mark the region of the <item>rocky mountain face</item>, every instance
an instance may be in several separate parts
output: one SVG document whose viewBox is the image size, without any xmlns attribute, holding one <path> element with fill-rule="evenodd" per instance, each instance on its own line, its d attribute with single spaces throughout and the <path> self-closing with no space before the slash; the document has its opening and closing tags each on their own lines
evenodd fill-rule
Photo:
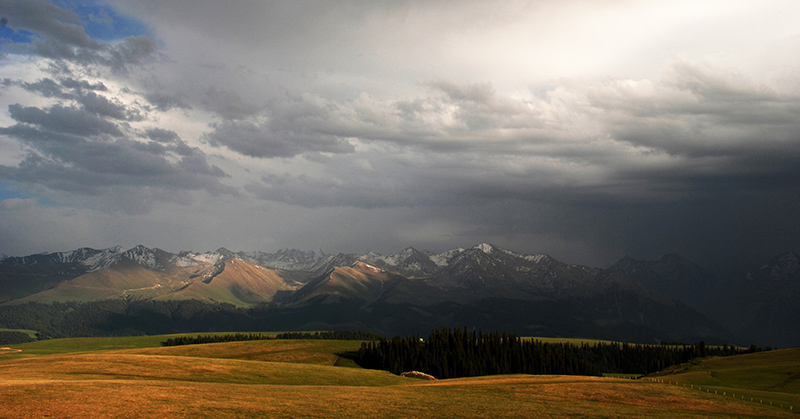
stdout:
<svg viewBox="0 0 800 419">
<path fill-rule="evenodd" d="M 200 254 L 185 252 L 174 254 L 158 249 L 152 249 L 140 245 L 125 251 L 118 247 L 104 250 L 84 249 L 68 252 L 42 254 L 19 258 L 8 258 L 0 263 L 0 278 L 5 291 L 3 301 L 10 303 L 69 301 L 93 301 L 101 299 L 196 299 L 202 301 L 247 306 L 267 302 L 279 291 L 294 290 L 299 284 L 286 280 L 273 270 L 240 258 L 238 254 L 222 249 L 216 252 Z"/>
<path fill-rule="evenodd" d="M 800 290 L 800 257 L 794 253 L 786 253 L 776 257 L 755 270 L 738 272 L 725 276 L 709 271 L 686 259 L 676 255 L 667 255 L 658 260 L 650 261 L 641 261 L 630 258 L 624 258 L 607 270 L 632 278 L 650 288 L 693 307 L 725 327 L 754 342 L 782 347 L 800 346 Z"/>
<path fill-rule="evenodd" d="M 83 248 L 68 252 L 62 252 L 39 254 L 22 257 L 8 257 L 0 261 L 0 302 L 18 299 L 54 287 L 60 283 L 80 276 L 87 273 L 105 269 L 116 263 L 123 257 L 121 248 L 117 247 L 111 249 L 99 250 Z"/>
<path fill-rule="evenodd" d="M 795 253 L 785 253 L 774 258 L 753 272 L 746 272 L 721 282 L 712 294 L 708 296 L 708 301 L 716 301 L 714 314 L 725 321 L 729 328 L 741 330 L 744 335 L 753 337 L 755 341 L 775 342 L 774 345 L 786 347 L 800 345 L 800 270 L 800 257 Z"/>
<path fill-rule="evenodd" d="M 274 253 L 254 252 L 233 252 L 223 248 L 206 253 L 182 252 L 176 254 L 140 246 L 125 250 L 119 247 L 101 250 L 83 248 L 75 251 L 6 258 L 0 262 L 0 301 L 6 305 L 30 302 L 121 300 L 195 300 L 268 310 L 275 323 L 269 327 L 304 329 L 358 328 L 388 334 L 426 333 L 433 328 L 467 325 L 488 330 L 508 329 L 522 335 L 588 337 L 645 342 L 664 340 L 752 343 L 743 339 L 762 337 L 755 343 L 776 345 L 775 330 L 753 335 L 756 323 L 772 315 L 797 319 L 797 309 L 786 308 L 798 287 L 797 255 L 783 255 L 750 276 L 723 282 L 692 262 L 672 254 L 655 261 L 638 261 L 627 257 L 607 270 L 563 263 L 547 255 L 525 255 L 483 243 L 470 248 L 460 248 L 437 254 L 425 253 L 410 247 L 394 255 L 366 254 L 334 254 L 286 249 Z M 737 316 L 722 316 L 731 303 L 747 308 Z M 703 304 L 722 289 L 729 290 L 713 304 Z M 757 296 L 760 303 L 743 302 L 742 292 Z M 746 325 L 735 326 L 733 318 Z"/>
<path fill-rule="evenodd" d="M 711 296 L 719 285 L 718 276 L 687 259 L 675 254 L 668 254 L 657 260 L 649 261 L 642 261 L 627 257 L 622 259 L 606 270 L 635 280 L 655 291 L 694 307 L 706 314 L 715 313 L 715 309 L 709 302 Z"/>
</svg>

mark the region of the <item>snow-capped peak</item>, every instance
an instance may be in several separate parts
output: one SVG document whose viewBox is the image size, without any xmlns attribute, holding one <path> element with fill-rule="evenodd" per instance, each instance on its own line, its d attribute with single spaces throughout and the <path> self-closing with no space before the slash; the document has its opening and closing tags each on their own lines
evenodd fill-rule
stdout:
<svg viewBox="0 0 800 419">
<path fill-rule="evenodd" d="M 487 254 L 487 255 L 492 253 L 494 249 L 494 248 L 491 244 L 485 243 L 481 243 L 473 247 L 477 249 L 478 249 Z"/>
</svg>

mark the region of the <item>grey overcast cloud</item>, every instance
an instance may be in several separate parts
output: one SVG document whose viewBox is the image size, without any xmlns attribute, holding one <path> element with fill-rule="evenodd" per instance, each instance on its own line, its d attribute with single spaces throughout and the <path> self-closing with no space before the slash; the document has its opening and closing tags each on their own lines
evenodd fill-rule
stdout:
<svg viewBox="0 0 800 419">
<path fill-rule="evenodd" d="M 171 251 L 228 249 L 274 251 L 286 247 L 329 252 L 397 252 L 408 246 L 435 252 L 487 242 L 523 253 L 546 253 L 565 262 L 605 267 L 622 257 L 655 258 L 672 251 L 703 264 L 726 263 L 800 249 L 800 3 L 794 0 L 558 1 L 139 1 L 0 0 L 0 252 L 9 255 L 142 244 Z"/>
</svg>

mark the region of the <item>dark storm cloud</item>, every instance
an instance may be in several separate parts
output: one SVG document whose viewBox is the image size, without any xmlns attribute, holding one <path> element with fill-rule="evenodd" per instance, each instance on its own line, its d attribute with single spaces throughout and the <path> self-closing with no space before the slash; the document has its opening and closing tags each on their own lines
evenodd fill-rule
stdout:
<svg viewBox="0 0 800 419">
<path fill-rule="evenodd" d="M 128 122 L 144 122 L 148 110 L 138 104 L 142 98 L 125 86 L 112 93 L 101 79 L 104 71 L 120 72 L 151 57 L 155 52 L 155 44 L 151 39 L 141 36 L 128 37 L 111 43 L 95 41 L 87 35 L 79 18 L 74 14 L 55 5 L 38 1 L 2 1 L 0 5 L 12 29 L 23 29 L 39 35 L 31 44 L 12 45 L 14 51 L 53 59 L 43 62 L 52 76 L 33 81 L 9 80 L 9 84 L 21 87 L 24 91 L 44 98 L 55 99 L 56 103 L 46 107 L 28 106 L 16 103 L 8 105 L 8 114 L 17 124 L 0 128 L 0 135 L 16 140 L 23 148 L 23 156 L 17 165 L 5 165 L 0 168 L 1 178 L 56 194 L 50 197 L 68 205 L 93 207 L 105 210 L 146 213 L 154 201 L 191 202 L 186 192 L 202 190 L 212 194 L 238 195 L 237 190 L 220 182 L 228 174 L 210 162 L 200 149 L 190 146 L 174 132 L 160 128 L 151 128 L 142 133 L 132 128 Z M 89 71 L 88 64 L 107 67 Z M 95 197 L 86 202 L 80 197 Z M 86 80 L 88 73 L 96 80 Z"/>
<path fill-rule="evenodd" d="M 259 107 L 253 104 L 245 103 L 238 94 L 229 90 L 220 89 L 216 87 L 209 88 L 203 101 L 204 107 L 218 114 L 227 120 L 237 120 L 249 117 L 259 112 Z"/>
<path fill-rule="evenodd" d="M 109 89 L 101 82 L 93 84 L 86 80 L 77 80 L 71 77 L 67 77 L 57 81 L 50 78 L 43 78 L 33 83 L 25 82 L 14 82 L 10 80 L 8 81 L 19 85 L 24 89 L 33 93 L 38 93 L 45 97 L 53 97 L 65 99 L 70 98 L 74 98 L 86 91 L 98 91 L 105 92 Z"/>
<path fill-rule="evenodd" d="M 664 80 L 639 89 L 619 83 L 597 89 L 588 95 L 593 107 L 611 116 L 605 119 L 614 135 L 630 143 L 661 149 L 673 155 L 701 156 L 708 155 L 728 155 L 775 147 L 782 148 L 796 142 L 795 134 L 799 126 L 800 98 L 757 86 L 742 77 L 687 63 L 678 63 Z"/>
<path fill-rule="evenodd" d="M 33 83 L 21 83 L 23 88 L 31 92 L 37 92 L 45 97 L 57 97 L 62 98 L 66 96 L 60 84 L 49 78 L 45 78 Z"/>
<path fill-rule="evenodd" d="M 188 157 L 198 158 L 202 156 L 198 149 L 189 146 L 182 140 L 176 132 L 159 128 L 153 128 L 146 131 L 148 138 L 162 145 L 165 149 L 176 153 L 181 156 Z"/>
<path fill-rule="evenodd" d="M 95 114 L 108 117 L 119 120 L 133 119 L 126 115 L 126 108 L 122 105 L 117 103 L 113 103 L 104 96 L 98 95 L 93 92 L 89 92 L 78 98 L 78 102 L 82 105 L 84 109 Z"/>
<path fill-rule="evenodd" d="M 333 132 L 371 144 L 391 144 L 380 152 L 335 156 L 326 175 L 269 175 L 245 188 L 259 198 L 309 208 L 344 207 L 371 209 L 414 206 L 422 219 L 458 222 L 462 236 L 477 241 L 489 236 L 535 251 L 548 251 L 576 261 L 593 254 L 595 263 L 610 264 L 625 253 L 638 257 L 655 257 L 674 250 L 701 260 L 719 260 L 747 250 L 769 256 L 791 246 L 800 229 L 794 215 L 800 207 L 800 171 L 800 100 L 722 72 L 678 62 L 661 80 L 622 80 L 592 84 L 546 95 L 546 100 L 526 102 L 499 94 L 488 83 L 462 84 L 439 81 L 429 83 L 431 96 L 379 105 L 372 109 L 393 108 L 396 112 L 360 114 L 352 101 L 318 108 L 318 117 L 308 119 L 316 134 Z M 554 249 L 531 248 L 531 240 L 549 240 Z M 364 171 L 358 163 L 360 157 L 379 170 Z"/>
<path fill-rule="evenodd" d="M 61 85 L 68 88 L 76 89 L 91 90 L 102 91 L 104 92 L 108 90 L 104 83 L 99 81 L 95 83 L 91 83 L 86 80 L 78 80 L 68 77 L 60 81 Z"/>
<path fill-rule="evenodd" d="M 146 131 L 149 138 L 155 141 L 162 143 L 170 143 L 180 141 L 180 137 L 177 133 L 173 131 L 160 128 L 153 128 Z"/>
<path fill-rule="evenodd" d="M 115 70 L 123 71 L 130 65 L 138 64 L 150 58 L 155 51 L 155 44 L 150 38 L 140 36 L 126 38 L 115 44 L 102 44 L 99 49 L 93 49 L 78 47 L 56 40 L 34 41 L 34 52 L 43 57 L 58 60 L 64 60 L 73 62 L 83 65 L 91 65 L 95 64 L 107 66 Z"/>
<path fill-rule="evenodd" d="M 36 153 L 30 153 L 16 168 L 3 166 L 3 174 L 6 179 L 35 184 L 57 190 L 98 195 L 118 186 L 145 188 L 162 188 L 168 190 L 204 190 L 214 193 L 236 193 L 233 189 L 220 184 L 219 179 L 227 176 L 220 168 L 210 165 L 201 151 L 187 146 L 176 137 L 169 144 L 155 143 L 144 143 L 123 137 L 111 141 L 90 139 L 69 133 L 55 133 L 22 124 L 0 129 L 0 134 L 13 137 L 29 146 Z"/>
<path fill-rule="evenodd" d="M 348 159 L 336 159 L 330 163 L 339 167 L 327 177 L 276 175 L 264 176 L 262 185 L 250 185 L 248 189 L 260 198 L 310 207 L 340 206 L 381 207 L 419 203 L 483 202 L 498 200 L 592 207 L 654 203 L 711 201 L 778 186 L 794 184 L 798 177 L 798 144 L 794 133 L 800 132 L 800 101 L 748 82 L 740 77 L 680 61 L 660 80 L 619 80 L 582 87 L 536 102 L 511 98 L 495 91 L 489 83 L 429 82 L 430 95 L 411 100 L 391 102 L 304 100 L 273 107 L 271 123 L 260 126 L 248 123 L 221 125 L 208 138 L 213 145 L 226 145 L 232 150 L 254 157 L 291 157 L 305 150 L 321 150 L 315 143 L 328 137 L 392 144 L 383 151 L 418 159 L 418 164 L 402 167 L 393 161 L 360 154 L 373 164 L 397 169 L 388 175 L 364 174 L 368 181 L 358 182 L 359 166 Z M 390 177 L 397 188 L 390 191 L 376 186 Z M 422 167 L 426 178 L 407 174 Z M 279 136 L 298 130 L 305 136 Z M 426 157 L 414 157 L 418 152 L 429 153 Z"/>
<path fill-rule="evenodd" d="M 346 207 L 372 209 L 377 208 L 394 207 L 418 204 L 424 191 L 420 192 L 412 202 L 407 194 L 402 194 L 390 187 L 381 187 L 380 182 L 376 182 L 372 179 L 348 179 L 344 181 L 340 179 L 316 178 L 305 175 L 295 176 L 285 174 L 283 175 L 269 175 L 262 178 L 260 183 L 247 185 L 244 189 L 261 199 L 285 203 L 307 208 L 330 207 Z"/>
<path fill-rule="evenodd" d="M 155 42 L 151 39 L 145 36 L 131 36 L 124 39 L 116 44 L 107 46 L 103 54 L 96 59 L 98 63 L 107 65 L 114 69 L 121 70 L 125 68 L 129 65 L 139 64 L 151 58 L 156 50 Z"/>
<path fill-rule="evenodd" d="M 381 101 L 364 94 L 350 100 L 337 100 L 314 95 L 285 96 L 277 99 L 264 109 L 253 115 L 255 120 L 266 120 L 266 122 L 251 122 L 247 120 L 231 120 L 212 126 L 216 130 L 206 135 L 206 141 L 215 146 L 226 146 L 232 150 L 248 156 L 264 158 L 277 157 L 290 157 L 308 152 L 351 153 L 356 151 L 349 139 L 355 139 L 370 143 L 378 142 L 440 153 L 461 152 L 480 152 L 517 155 L 528 153 L 520 144 L 552 142 L 541 131 L 548 128 L 538 110 L 519 100 L 498 94 L 489 83 L 467 84 L 439 81 L 426 84 L 430 94 L 411 100 Z"/>
<path fill-rule="evenodd" d="M 312 179 L 305 175 L 295 176 L 285 175 L 270 175 L 262 177 L 261 183 L 248 185 L 244 189 L 261 199 L 288 203 L 288 204 L 311 208 L 322 205 L 329 206 L 342 206 L 355 207 L 381 205 L 378 198 L 367 193 L 361 198 L 368 198 L 370 202 L 364 202 L 360 199 L 353 199 L 351 185 L 345 186 L 337 182 L 327 181 L 320 179 Z"/>
<path fill-rule="evenodd" d="M 528 194 L 546 187 L 531 185 L 521 180 L 516 186 L 497 173 L 476 169 L 475 157 L 467 154 L 431 158 L 439 164 L 426 164 L 398 161 L 387 152 L 380 152 L 373 155 L 357 154 L 345 154 L 336 156 L 325 162 L 327 167 L 325 173 L 313 175 L 304 174 L 298 175 L 285 174 L 263 176 L 258 183 L 250 183 L 244 188 L 258 198 L 309 208 L 344 207 L 371 209 L 402 207 L 429 208 L 435 212 L 437 208 L 462 205 L 477 205 L 504 199 L 515 194 Z"/>
<path fill-rule="evenodd" d="M 355 150 L 352 145 L 345 140 L 330 134 L 314 132 L 301 126 L 291 125 L 258 125 L 248 122 L 226 122 L 214 126 L 214 130 L 205 136 L 206 141 L 210 144 L 217 147 L 224 146 L 239 153 L 252 157 L 262 158 L 291 157 L 306 153 L 324 152 L 333 153 L 351 153 Z"/>
<path fill-rule="evenodd" d="M 153 189 L 179 193 L 196 190 L 203 190 L 213 194 L 237 194 L 235 189 L 224 185 L 219 181 L 228 175 L 220 168 L 210 164 L 201 150 L 188 146 L 175 132 L 153 127 L 146 132 L 149 141 L 132 140 L 128 126 L 115 124 L 108 119 L 124 118 L 128 111 L 120 104 L 112 104 L 108 101 L 98 100 L 99 96 L 92 91 L 74 98 L 84 104 L 84 108 L 68 107 L 57 105 L 43 109 L 15 104 L 9 106 L 9 114 L 18 124 L 0 128 L 0 135 L 16 139 L 28 149 L 27 156 L 15 167 L 4 165 L 0 171 L 4 179 L 57 191 L 98 196 L 106 194 L 121 186 L 132 196 L 147 195 L 149 201 L 161 199 L 171 200 L 169 193 L 155 193 Z M 127 210 L 128 202 L 111 193 L 100 206 Z M 70 93 L 62 96 L 74 97 Z M 86 102 L 86 98 L 96 102 Z"/>
<path fill-rule="evenodd" d="M 22 82 L 18 84 L 27 91 L 40 94 L 45 97 L 74 100 L 78 104 L 82 105 L 83 109 L 102 117 L 110 117 L 117 120 L 136 120 L 141 118 L 138 110 L 128 109 L 122 104 L 113 102 L 103 95 L 99 95 L 94 91 L 107 91 L 106 87 L 100 82 L 92 84 L 85 80 L 78 80 L 67 78 L 58 83 L 50 78 L 44 78 L 34 83 Z M 81 123 L 86 121 L 75 121 Z"/>
<path fill-rule="evenodd" d="M 595 89 L 589 95 L 593 113 L 602 112 L 605 126 L 611 136 L 653 154 L 665 155 L 662 164 L 644 165 L 628 164 L 622 159 L 608 162 L 615 168 L 614 182 L 623 182 L 636 189 L 629 191 L 654 199 L 691 199 L 695 197 L 715 198 L 799 184 L 800 164 L 800 142 L 797 137 L 800 127 L 800 97 L 783 94 L 755 85 L 737 76 L 680 62 L 663 81 L 636 88 L 620 83 Z"/>
<path fill-rule="evenodd" d="M 94 135 L 107 134 L 112 136 L 119 137 L 123 135 L 118 126 L 93 113 L 76 108 L 57 105 L 45 110 L 35 107 L 24 107 L 18 104 L 11 104 L 8 110 L 11 117 L 18 122 L 33 125 L 38 125 L 49 131 L 79 135 Z"/>
</svg>

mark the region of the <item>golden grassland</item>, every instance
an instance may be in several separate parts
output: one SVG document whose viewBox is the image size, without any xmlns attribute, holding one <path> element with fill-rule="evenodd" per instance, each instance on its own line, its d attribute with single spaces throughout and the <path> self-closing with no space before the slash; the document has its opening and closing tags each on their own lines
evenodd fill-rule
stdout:
<svg viewBox="0 0 800 419">
<path fill-rule="evenodd" d="M 168 347 L 158 346 L 167 337 L 143 337 L 139 338 L 69 339 L 12 346 L 23 351 L 0 353 L 0 418 L 62 417 L 67 418 L 245 418 L 252 417 L 297 418 L 336 417 L 359 418 L 389 417 L 494 418 L 499 417 L 540 418 L 606 417 L 695 418 L 729 418 L 798 417 L 789 410 L 702 392 L 694 388 L 649 381 L 594 377 L 516 375 L 427 381 L 399 377 L 386 372 L 341 367 L 339 354 L 357 349 L 359 342 L 281 340 L 238 342 Z M 784 360 L 796 369 L 800 361 L 782 355 Z M 690 372 L 686 367 L 669 376 L 673 379 Z M 762 378 L 759 385 L 767 385 L 776 378 Z M 770 359 L 755 359 L 758 365 L 768 364 Z M 798 394 L 792 386 L 781 391 Z M 710 371 L 718 368 L 711 362 Z"/>
</svg>

